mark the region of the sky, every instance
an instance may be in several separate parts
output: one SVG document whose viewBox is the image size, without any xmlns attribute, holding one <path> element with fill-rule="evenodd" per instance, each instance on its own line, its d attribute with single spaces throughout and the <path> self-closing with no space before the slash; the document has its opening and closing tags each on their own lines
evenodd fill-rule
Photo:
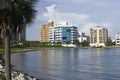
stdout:
<svg viewBox="0 0 120 80">
<path fill-rule="evenodd" d="M 63 21 L 65 21 L 69 23 L 77 26 L 79 32 L 85 32 L 87 36 L 88 34 L 89 36 L 89 32 L 90 28 L 93 28 L 97 26 L 102 26 L 100 27 L 106 28 L 108 29 L 108 33 L 111 38 L 112 36 L 112 39 L 115 39 L 115 34 L 119 32 L 120 32 L 120 0 L 38 0 L 38 1 L 35 8 L 38 12 L 37 13 L 33 23 L 29 25 L 27 29 L 26 30 L 26 39 L 28 40 L 35 41 L 39 41 L 40 39 L 40 25 L 42 24 L 46 24 L 49 20 L 53 20 L 54 22 L 55 23 Z"/>
</svg>

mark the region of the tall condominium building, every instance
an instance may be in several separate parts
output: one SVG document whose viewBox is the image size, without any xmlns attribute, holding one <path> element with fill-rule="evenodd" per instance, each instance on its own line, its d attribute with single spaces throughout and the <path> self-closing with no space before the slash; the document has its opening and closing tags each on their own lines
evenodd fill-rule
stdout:
<svg viewBox="0 0 120 80">
<path fill-rule="evenodd" d="M 52 44 L 59 43 L 61 43 L 63 46 L 69 44 L 73 44 L 75 40 L 76 42 L 78 34 L 77 27 L 76 26 L 70 25 L 66 22 L 59 22 L 57 25 L 49 28 L 50 29 L 49 32 L 49 39 Z"/>
<path fill-rule="evenodd" d="M 104 47 L 105 45 L 106 40 L 107 42 L 108 36 L 108 30 L 106 28 L 102 28 L 98 26 L 95 28 L 91 28 L 90 31 L 90 46 L 93 47 Z"/>
<path fill-rule="evenodd" d="M 42 24 L 40 27 L 40 42 L 49 42 L 49 27 L 53 26 L 54 22 L 53 24 L 53 21 L 50 20 L 50 22 L 49 20 L 47 24 Z"/>
<path fill-rule="evenodd" d="M 120 46 L 120 32 L 116 34 L 116 46 Z"/>
</svg>

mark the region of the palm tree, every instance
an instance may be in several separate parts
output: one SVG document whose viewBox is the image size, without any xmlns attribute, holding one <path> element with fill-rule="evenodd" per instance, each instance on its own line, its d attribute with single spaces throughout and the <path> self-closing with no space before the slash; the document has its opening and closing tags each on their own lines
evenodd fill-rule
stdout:
<svg viewBox="0 0 120 80">
<path fill-rule="evenodd" d="M 24 25 L 32 22 L 35 16 L 36 10 L 34 10 L 34 5 L 36 1 L 37 0 L 0 0 L 0 31 L 4 38 L 5 42 L 5 64 L 6 80 L 11 80 L 11 70 L 10 55 L 10 31 L 16 31 L 20 32 L 25 26 Z"/>
<path fill-rule="evenodd" d="M 0 31 L 1 33 L 4 37 L 5 43 L 5 66 L 6 76 L 6 80 L 7 80 L 11 79 L 11 75 L 10 77 L 11 74 L 10 71 L 11 73 L 10 66 L 10 53 L 9 40 L 9 33 L 10 19 L 10 11 L 9 0 L 8 1 L 4 0 L 2 0 L 0 6 Z"/>
<path fill-rule="evenodd" d="M 12 18 L 13 23 L 12 21 L 14 27 L 13 31 L 15 31 L 18 35 L 20 32 L 21 31 L 25 28 L 26 24 L 27 23 L 31 23 L 35 17 L 35 14 L 33 13 L 36 13 L 36 10 L 33 9 L 34 5 L 34 3 L 37 1 L 35 0 L 14 0 L 12 3 L 12 12 L 17 14 L 13 14 L 11 15 L 15 18 Z"/>
</svg>

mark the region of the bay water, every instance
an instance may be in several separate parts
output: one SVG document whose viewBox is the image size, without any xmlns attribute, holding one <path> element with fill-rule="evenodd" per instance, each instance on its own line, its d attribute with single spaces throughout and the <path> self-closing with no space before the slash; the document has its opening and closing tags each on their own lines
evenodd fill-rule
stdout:
<svg viewBox="0 0 120 80">
<path fill-rule="evenodd" d="M 29 75 L 34 76 L 42 80 L 120 80 L 120 48 L 68 48 L 64 49 L 41 49 L 38 51 L 23 52 L 19 53 L 12 54 L 11 58 L 12 64 L 13 65 L 17 67 L 17 69 Z"/>
</svg>

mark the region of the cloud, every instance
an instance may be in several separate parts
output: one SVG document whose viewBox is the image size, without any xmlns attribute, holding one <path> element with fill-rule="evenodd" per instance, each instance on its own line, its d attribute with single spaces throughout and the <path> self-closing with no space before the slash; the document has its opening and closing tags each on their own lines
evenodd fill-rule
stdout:
<svg viewBox="0 0 120 80">
<path fill-rule="evenodd" d="M 92 22 L 91 17 L 92 16 L 88 14 L 74 13 L 76 12 L 71 13 L 67 13 L 59 12 L 60 11 L 56 9 L 56 5 L 54 4 L 51 5 L 47 7 L 46 6 L 47 12 L 43 13 L 43 17 L 48 21 L 48 20 L 52 20 L 56 23 L 60 21 L 66 21 L 73 24 L 77 25 L 78 27 L 79 32 L 84 32 L 89 33 L 89 29 L 93 27 L 100 25 L 99 24 L 95 22 Z M 108 23 L 102 23 L 101 22 L 101 26 L 103 24 L 103 26 L 106 26 L 110 24 Z"/>
<path fill-rule="evenodd" d="M 89 22 L 84 25 L 83 26 L 80 31 L 80 32 L 84 32 L 88 34 L 89 34 L 90 27 L 91 28 L 98 26 L 98 24 L 93 22 Z"/>
<path fill-rule="evenodd" d="M 54 3 L 53 5 L 47 7 L 46 6 L 47 12 L 42 15 L 47 19 L 52 19 L 54 21 L 58 21 L 56 22 L 61 21 L 67 21 L 77 23 L 79 22 L 79 24 L 85 21 L 88 21 L 91 16 L 86 14 L 72 13 L 62 13 L 56 10 L 56 6 Z"/>
<path fill-rule="evenodd" d="M 46 13 L 43 13 L 43 15 L 47 20 L 51 20 L 55 21 L 57 17 L 56 15 L 57 11 L 55 10 L 56 6 L 57 5 L 53 4 L 50 6 L 46 7 L 47 11 Z"/>
</svg>

